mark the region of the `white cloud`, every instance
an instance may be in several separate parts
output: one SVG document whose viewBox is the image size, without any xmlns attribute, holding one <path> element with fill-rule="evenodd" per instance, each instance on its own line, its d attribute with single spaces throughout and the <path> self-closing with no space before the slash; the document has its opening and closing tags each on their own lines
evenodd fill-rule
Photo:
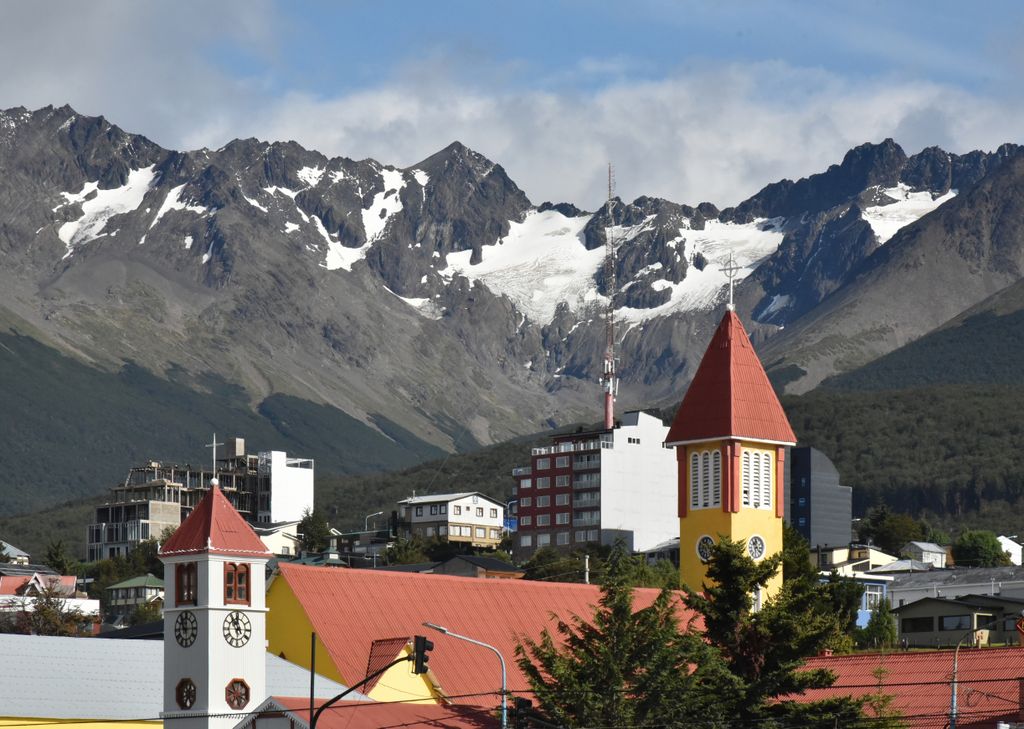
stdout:
<svg viewBox="0 0 1024 729">
<path fill-rule="evenodd" d="M 820 172 L 854 145 L 893 136 L 910 153 L 936 143 L 958 153 L 1016 140 L 1022 101 L 1011 96 L 987 97 L 944 85 L 897 77 L 849 79 L 821 69 L 799 68 L 779 62 L 687 66 L 657 80 L 627 81 L 632 69 L 653 70 L 627 57 L 587 58 L 542 82 L 544 87 L 524 88 L 521 77 L 475 53 L 473 62 L 443 54 L 384 68 L 370 87 L 325 96 L 303 91 L 273 75 L 274 59 L 285 52 L 281 19 L 270 1 L 201 3 L 196 0 L 159 5 L 98 0 L 85 7 L 76 2 L 47 2 L 47 21 L 40 22 L 39 3 L 7 4 L 0 32 L 0 63 L 14 71 L 0 76 L 0 107 L 69 103 L 84 114 L 102 114 L 123 127 L 172 148 L 218 147 L 236 136 L 295 141 L 324 153 L 410 166 L 457 138 L 502 165 L 534 202 L 567 200 L 593 210 L 604 198 L 606 163 L 616 164 L 619 195 L 627 199 L 646 194 L 694 204 L 706 199 L 722 206 L 738 202 L 769 182 Z M 233 52 L 259 57 L 252 65 L 224 61 Z M 227 68 L 262 67 L 261 75 L 240 77 Z M 590 79 L 580 88 L 568 82 L 576 78 Z"/>
</svg>

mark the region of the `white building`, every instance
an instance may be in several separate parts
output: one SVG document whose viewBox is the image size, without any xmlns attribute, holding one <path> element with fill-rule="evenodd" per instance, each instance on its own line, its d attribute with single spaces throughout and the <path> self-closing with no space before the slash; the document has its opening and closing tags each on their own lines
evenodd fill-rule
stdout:
<svg viewBox="0 0 1024 729">
<path fill-rule="evenodd" d="M 1024 598 L 1024 568 L 1013 566 L 990 568 L 959 568 L 894 575 L 895 579 L 889 590 L 890 600 L 894 608 L 928 597 L 953 599 L 967 595 L 986 595 L 1016 598 Z"/>
<path fill-rule="evenodd" d="M 398 502 L 399 510 L 399 532 L 404 538 L 419 537 L 429 539 L 437 538 L 451 542 L 461 542 L 470 544 L 475 547 L 497 548 L 503 533 L 505 504 L 478 492 L 458 493 L 412 497 Z"/>
<path fill-rule="evenodd" d="M 312 511 L 314 496 L 314 463 L 312 459 L 290 457 L 283 451 L 266 451 L 258 453 L 258 503 L 256 523 L 276 523 L 301 520 L 306 510 Z"/>
<path fill-rule="evenodd" d="M 554 436 L 552 446 L 533 448 L 530 466 L 514 469 L 517 523 L 518 530 L 515 551 L 518 558 L 526 557 L 539 547 L 550 546 L 568 548 L 589 543 L 610 544 L 621 538 L 633 551 L 646 551 L 679 535 L 679 520 L 677 506 L 677 466 L 675 452 L 662 446 L 669 430 L 658 418 L 642 412 L 626 412 L 616 428 Z"/>
<path fill-rule="evenodd" d="M 910 541 L 900 551 L 902 556 L 929 564 L 938 569 L 945 569 L 947 560 L 947 552 L 945 548 L 931 542 Z"/>
<path fill-rule="evenodd" d="M 1006 536 L 999 536 L 997 538 L 1003 550 L 1008 554 L 1013 565 L 1018 566 L 1022 566 L 1022 551 L 1024 551 L 1021 544 Z"/>
</svg>

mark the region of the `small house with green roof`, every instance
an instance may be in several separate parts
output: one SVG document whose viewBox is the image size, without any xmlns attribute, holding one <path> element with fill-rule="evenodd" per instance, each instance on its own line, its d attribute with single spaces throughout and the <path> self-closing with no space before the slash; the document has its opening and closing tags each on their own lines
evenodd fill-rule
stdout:
<svg viewBox="0 0 1024 729">
<path fill-rule="evenodd" d="M 162 610 L 164 595 L 164 584 L 163 580 L 148 573 L 145 575 L 133 577 L 110 586 L 106 588 L 107 602 L 107 609 L 106 622 L 116 625 L 125 625 L 139 607 L 156 603 Z"/>
</svg>

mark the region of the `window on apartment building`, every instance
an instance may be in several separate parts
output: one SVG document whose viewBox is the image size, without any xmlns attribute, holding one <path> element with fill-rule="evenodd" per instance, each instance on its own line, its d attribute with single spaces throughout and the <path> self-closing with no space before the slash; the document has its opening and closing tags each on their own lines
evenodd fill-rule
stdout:
<svg viewBox="0 0 1024 729">
<path fill-rule="evenodd" d="M 599 530 L 588 530 L 587 535 L 587 542 L 597 542 L 599 539 Z"/>
<path fill-rule="evenodd" d="M 586 542 L 587 538 L 587 532 L 584 530 L 580 530 L 575 532 L 575 542 L 580 543 Z"/>
<path fill-rule="evenodd" d="M 475 530 L 475 536 L 478 538 L 486 538 L 486 529 L 482 527 L 477 527 Z"/>
<path fill-rule="evenodd" d="M 224 603 L 249 605 L 249 568 L 248 564 L 226 563 L 224 569 Z"/>
<path fill-rule="evenodd" d="M 520 488 L 525 489 L 531 488 L 532 484 L 532 479 L 521 479 L 519 484 Z"/>
<path fill-rule="evenodd" d="M 541 458 L 536 461 L 536 470 L 546 470 L 550 468 L 550 458 Z"/>
<path fill-rule="evenodd" d="M 521 497 L 519 500 L 519 508 L 531 506 L 532 502 L 532 497 Z"/>
<path fill-rule="evenodd" d="M 806 498 L 804 497 L 799 497 L 798 500 L 798 506 L 802 507 L 806 506 Z"/>
<path fill-rule="evenodd" d="M 415 508 L 415 516 L 422 516 L 423 514 L 423 508 L 422 506 L 418 506 L 416 507 Z"/>
<path fill-rule="evenodd" d="M 447 526 L 443 526 L 443 525 L 438 527 L 438 532 L 439 536 L 447 536 L 448 532 Z"/>
<path fill-rule="evenodd" d="M 537 534 L 537 547 L 550 546 L 550 534 Z"/>
<path fill-rule="evenodd" d="M 484 511 L 485 510 L 481 507 L 477 507 L 475 511 L 475 515 L 478 517 L 483 517 Z"/>
<path fill-rule="evenodd" d="M 495 508 L 491 508 L 489 511 L 489 517 L 492 518 L 497 518 L 498 516 L 498 510 Z"/>
<path fill-rule="evenodd" d="M 562 494 L 557 494 L 555 497 L 555 506 L 564 506 L 568 505 L 569 501 L 569 494 L 564 493 Z"/>
<path fill-rule="evenodd" d="M 520 535 L 520 547 L 528 547 L 532 546 L 533 540 L 532 535 Z"/>
<path fill-rule="evenodd" d="M 520 526 L 528 526 L 532 525 L 532 516 L 527 515 L 519 518 L 518 522 Z"/>
<path fill-rule="evenodd" d="M 176 605 L 196 605 L 198 594 L 197 563 L 192 562 L 177 565 L 175 570 L 176 584 Z"/>
<path fill-rule="evenodd" d="M 536 479 L 536 487 L 539 489 L 546 489 L 550 487 L 550 477 L 540 477 Z"/>
<path fill-rule="evenodd" d="M 562 525 L 566 525 L 570 523 L 570 514 L 567 512 L 561 512 L 556 514 L 556 524 Z"/>
<path fill-rule="evenodd" d="M 930 616 L 923 617 L 905 618 L 901 620 L 901 632 L 905 633 L 926 632 L 932 632 L 934 629 L 934 619 Z"/>
<path fill-rule="evenodd" d="M 489 531 L 489 537 L 492 539 L 496 539 L 500 538 L 499 531 L 498 529 L 492 528 Z"/>
<path fill-rule="evenodd" d="M 555 487 L 568 487 L 570 484 L 570 475 L 558 475 L 555 479 Z"/>
<path fill-rule="evenodd" d="M 550 514 L 541 514 L 537 516 L 537 520 L 536 522 L 537 526 L 550 526 Z"/>
<path fill-rule="evenodd" d="M 568 545 L 570 542 L 570 536 L 569 532 L 559 532 L 556 537 L 556 543 L 559 545 Z"/>
<path fill-rule="evenodd" d="M 447 504 L 443 504 L 439 506 L 439 513 L 443 515 L 447 515 Z"/>
<path fill-rule="evenodd" d="M 883 587 L 880 585 L 865 585 L 864 600 L 865 608 L 873 610 L 877 607 L 883 598 Z"/>
<path fill-rule="evenodd" d="M 437 515 L 438 513 L 438 506 L 436 505 L 431 505 L 430 508 L 430 514 L 433 515 Z"/>
<path fill-rule="evenodd" d="M 550 495 L 544 495 L 536 498 L 536 507 L 546 507 L 550 505 Z"/>
<path fill-rule="evenodd" d="M 453 515 L 461 515 L 462 507 L 459 505 L 453 505 Z"/>
<path fill-rule="evenodd" d="M 555 462 L 556 468 L 567 468 L 570 464 L 570 460 L 569 456 L 557 456 Z"/>
</svg>

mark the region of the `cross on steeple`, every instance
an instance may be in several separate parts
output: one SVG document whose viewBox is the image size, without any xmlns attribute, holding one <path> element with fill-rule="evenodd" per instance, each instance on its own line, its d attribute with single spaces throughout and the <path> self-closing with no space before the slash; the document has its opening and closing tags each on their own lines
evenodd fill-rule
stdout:
<svg viewBox="0 0 1024 729">
<path fill-rule="evenodd" d="M 727 264 L 720 269 L 727 277 L 729 284 L 729 300 L 727 306 L 728 311 L 734 311 L 735 307 L 733 299 L 734 287 L 734 280 L 742 268 L 735 264 L 732 253 L 730 252 Z"/>
<path fill-rule="evenodd" d="M 214 432 L 211 444 L 206 444 L 205 447 L 212 449 L 212 459 L 213 471 L 216 476 L 217 469 L 217 447 L 225 444 L 216 442 L 216 435 Z"/>
</svg>

